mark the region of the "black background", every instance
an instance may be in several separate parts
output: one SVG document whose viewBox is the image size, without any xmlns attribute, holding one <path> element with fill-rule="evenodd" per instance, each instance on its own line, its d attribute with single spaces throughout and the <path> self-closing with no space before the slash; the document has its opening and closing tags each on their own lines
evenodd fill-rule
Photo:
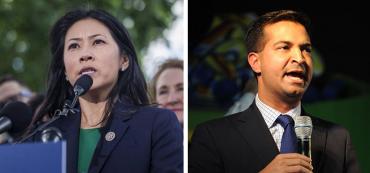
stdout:
<svg viewBox="0 0 370 173">
<path fill-rule="evenodd" d="M 312 24 L 312 40 L 314 47 L 318 49 L 323 58 L 325 65 L 325 74 L 344 74 L 349 76 L 354 79 L 369 83 L 370 67 L 370 6 L 361 4 L 351 1 L 343 1 L 342 3 L 334 2 L 313 2 L 309 1 L 305 2 L 297 0 L 293 2 L 285 1 L 236 1 L 232 0 L 222 1 L 216 1 L 206 0 L 200 1 L 190 0 L 188 4 L 189 10 L 188 15 L 189 39 L 189 52 L 197 41 L 202 38 L 205 33 L 208 29 L 214 15 L 231 13 L 242 14 L 249 12 L 253 12 L 260 16 L 269 11 L 285 9 L 289 9 L 301 11 L 305 13 L 310 17 Z M 368 9 L 363 7 L 369 7 Z"/>
</svg>

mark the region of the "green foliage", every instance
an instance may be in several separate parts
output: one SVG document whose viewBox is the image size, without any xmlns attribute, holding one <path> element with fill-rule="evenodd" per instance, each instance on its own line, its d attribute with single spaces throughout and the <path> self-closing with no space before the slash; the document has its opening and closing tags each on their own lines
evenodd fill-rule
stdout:
<svg viewBox="0 0 370 173">
<path fill-rule="evenodd" d="M 159 37 L 163 37 L 163 30 L 169 27 L 174 18 L 170 9 L 176 0 L 101 0 L 81 1 L 73 0 L 68 2 L 61 0 L 39 0 L 35 1 L 21 0 L 0 0 L 0 76 L 7 74 L 12 74 L 19 79 L 23 81 L 35 91 L 43 91 L 45 86 L 50 56 L 48 37 L 49 31 L 56 20 L 70 10 L 78 8 L 97 8 L 106 10 L 121 20 L 128 29 L 136 47 L 139 57 L 143 54 L 151 41 Z"/>
</svg>

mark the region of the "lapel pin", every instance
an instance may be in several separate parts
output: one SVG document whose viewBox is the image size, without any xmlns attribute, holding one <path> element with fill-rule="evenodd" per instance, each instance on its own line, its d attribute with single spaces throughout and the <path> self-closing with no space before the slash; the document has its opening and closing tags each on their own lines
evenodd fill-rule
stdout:
<svg viewBox="0 0 370 173">
<path fill-rule="evenodd" d="M 113 132 L 108 132 L 107 134 L 106 132 L 105 139 L 106 141 L 110 141 L 114 140 L 115 136 L 115 133 Z"/>
</svg>

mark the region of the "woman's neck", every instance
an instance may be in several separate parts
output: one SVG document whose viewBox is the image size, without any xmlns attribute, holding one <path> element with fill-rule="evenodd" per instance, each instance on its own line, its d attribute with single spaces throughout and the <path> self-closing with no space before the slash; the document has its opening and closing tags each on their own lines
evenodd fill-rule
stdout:
<svg viewBox="0 0 370 173">
<path fill-rule="evenodd" d="M 106 105 L 108 100 L 106 99 L 103 100 L 89 99 L 86 97 L 80 97 L 79 99 L 81 110 L 81 122 L 80 127 L 85 129 L 94 128 L 98 128 L 102 126 L 101 122 L 102 122 L 104 116 Z"/>
</svg>

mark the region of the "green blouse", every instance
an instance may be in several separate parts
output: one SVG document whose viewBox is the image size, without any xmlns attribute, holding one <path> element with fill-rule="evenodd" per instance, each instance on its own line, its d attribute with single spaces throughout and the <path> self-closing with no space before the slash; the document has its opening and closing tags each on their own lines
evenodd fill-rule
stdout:
<svg viewBox="0 0 370 173">
<path fill-rule="evenodd" d="M 79 141 L 79 145 L 78 164 L 78 173 L 87 173 L 93 155 L 97 144 L 100 138 L 100 135 L 99 128 L 95 128 L 91 129 L 80 129 Z"/>
</svg>

